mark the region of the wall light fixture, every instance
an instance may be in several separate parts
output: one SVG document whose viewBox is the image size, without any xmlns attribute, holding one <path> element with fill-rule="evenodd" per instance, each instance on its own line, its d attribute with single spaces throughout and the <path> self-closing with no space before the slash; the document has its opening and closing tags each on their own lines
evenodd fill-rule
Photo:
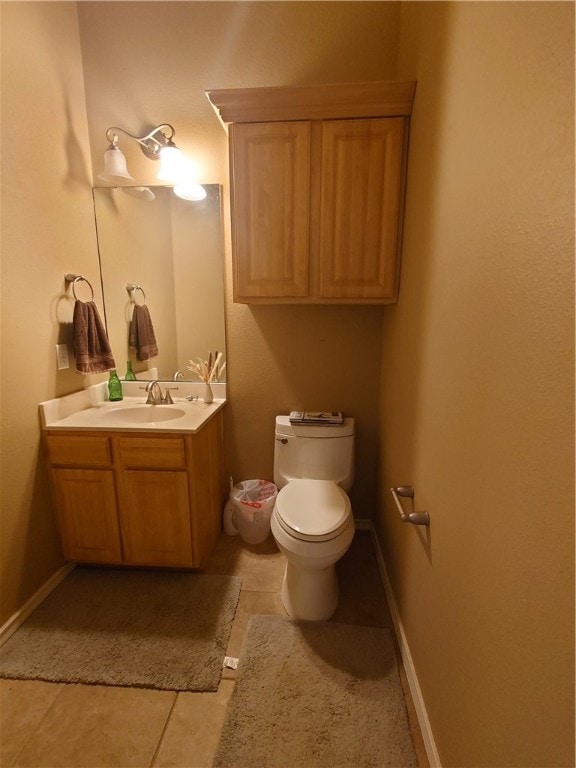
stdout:
<svg viewBox="0 0 576 768">
<path fill-rule="evenodd" d="M 161 164 L 157 176 L 158 180 L 174 183 L 181 182 L 183 174 L 183 163 L 182 154 L 173 141 L 175 133 L 174 128 L 168 124 L 160 124 L 143 136 L 136 136 L 119 127 L 111 127 L 105 132 L 109 145 L 104 154 L 104 167 L 98 178 L 107 181 L 134 180 L 128 171 L 125 157 L 118 145 L 118 133 L 122 133 L 139 143 L 142 151 L 146 157 L 152 160 L 160 160 Z"/>
</svg>

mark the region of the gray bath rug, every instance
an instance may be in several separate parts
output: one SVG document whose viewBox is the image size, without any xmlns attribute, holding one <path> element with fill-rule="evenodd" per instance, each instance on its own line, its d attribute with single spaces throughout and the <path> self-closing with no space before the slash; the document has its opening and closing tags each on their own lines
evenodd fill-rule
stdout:
<svg viewBox="0 0 576 768">
<path fill-rule="evenodd" d="M 240 659 L 236 683 L 228 706 L 213 768 L 373 768 L 418 766 L 410 731 L 391 636 L 387 629 L 330 623 L 297 623 L 275 616 L 253 616 L 249 623 Z"/>
<path fill-rule="evenodd" d="M 61 682 L 141 687 L 185 691 L 216 691 L 221 677 L 222 665 L 239 596 L 241 578 L 178 572 L 93 569 L 75 568 L 0 649 L 0 677 Z"/>
</svg>

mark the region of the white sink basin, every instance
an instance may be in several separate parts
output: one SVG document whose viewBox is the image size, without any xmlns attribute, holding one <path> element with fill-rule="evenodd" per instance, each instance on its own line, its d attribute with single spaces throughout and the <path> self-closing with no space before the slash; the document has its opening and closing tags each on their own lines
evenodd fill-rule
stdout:
<svg viewBox="0 0 576 768">
<path fill-rule="evenodd" d="M 42 428 L 53 430 L 85 430 L 180 433 L 195 433 L 226 403 L 225 390 L 222 391 L 223 397 L 214 399 L 213 403 L 207 404 L 201 399 L 201 384 L 178 384 L 181 395 L 200 396 L 200 399 L 191 401 L 178 398 L 172 405 L 147 405 L 140 391 L 141 382 L 125 382 L 123 386 L 128 392 L 124 392 L 124 399 L 119 402 L 111 402 L 105 399 L 108 385 L 104 382 L 76 393 L 39 404 Z M 133 395 L 128 385 L 134 383 Z"/>
<path fill-rule="evenodd" d="M 107 418 L 122 422 L 128 422 L 140 424 L 150 424 L 167 421 L 180 418 L 187 414 L 184 410 L 173 405 L 151 405 L 144 404 L 128 407 L 108 408 L 106 414 Z"/>
</svg>

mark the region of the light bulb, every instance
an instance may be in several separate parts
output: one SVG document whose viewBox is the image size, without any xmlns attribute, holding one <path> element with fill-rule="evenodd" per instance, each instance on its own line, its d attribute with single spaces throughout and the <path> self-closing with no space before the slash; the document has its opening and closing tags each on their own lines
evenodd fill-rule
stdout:
<svg viewBox="0 0 576 768">
<path fill-rule="evenodd" d="M 184 171 L 183 160 L 181 151 L 176 146 L 166 146 L 161 149 L 160 154 L 160 158 L 161 166 L 156 177 L 159 180 L 174 184 L 179 183 L 182 179 Z"/>
</svg>

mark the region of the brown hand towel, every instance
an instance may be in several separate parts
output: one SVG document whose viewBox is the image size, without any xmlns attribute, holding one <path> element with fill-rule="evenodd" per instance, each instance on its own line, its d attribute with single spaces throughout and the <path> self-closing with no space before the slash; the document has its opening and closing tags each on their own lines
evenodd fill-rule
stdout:
<svg viewBox="0 0 576 768">
<path fill-rule="evenodd" d="M 76 371 L 84 374 L 105 372 L 116 367 L 105 328 L 99 315 L 96 305 L 93 301 L 85 302 L 77 300 L 74 307 L 73 322 L 74 341 L 76 364 Z"/>
<path fill-rule="evenodd" d="M 129 346 L 136 350 L 136 356 L 139 361 L 144 361 L 149 359 L 158 355 L 158 349 L 153 327 L 149 311 L 147 305 L 135 305 L 129 329 Z"/>
</svg>

